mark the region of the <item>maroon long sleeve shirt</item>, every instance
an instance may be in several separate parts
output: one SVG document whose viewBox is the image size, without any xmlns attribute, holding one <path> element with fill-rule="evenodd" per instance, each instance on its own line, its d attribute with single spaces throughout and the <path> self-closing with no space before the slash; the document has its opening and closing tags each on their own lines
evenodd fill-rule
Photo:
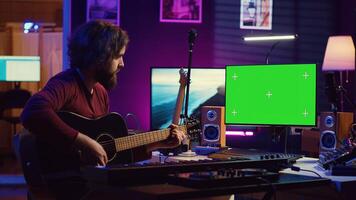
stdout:
<svg viewBox="0 0 356 200">
<path fill-rule="evenodd" d="M 85 86 L 78 72 L 72 68 L 51 78 L 43 89 L 39 92 L 31 97 L 27 103 L 22 113 L 21 117 L 22 125 L 37 137 L 37 145 L 41 167 L 44 173 L 48 173 L 62 171 L 79 171 L 80 163 L 79 155 L 73 147 L 73 143 L 79 132 L 63 122 L 56 114 L 59 111 L 68 111 L 76 113 L 85 117 L 94 119 L 109 113 L 108 95 L 106 90 L 101 84 L 96 83 L 91 94 Z M 137 151 L 145 154 L 145 147 Z M 141 157 L 137 159 L 147 158 L 147 154 Z"/>
<path fill-rule="evenodd" d="M 34 95 L 30 99 L 27 103 L 21 116 L 21 119 L 24 127 L 40 137 L 47 136 L 54 136 L 58 135 L 62 136 L 61 140 L 65 140 L 71 142 L 77 137 L 78 132 L 64 123 L 57 115 L 56 112 L 61 111 L 70 111 L 89 118 L 96 118 L 107 114 L 109 110 L 108 99 L 108 95 L 104 87 L 98 83 L 95 84 L 92 94 L 88 91 L 76 70 L 71 69 L 58 74 L 49 80 L 46 86 L 41 91 Z"/>
</svg>

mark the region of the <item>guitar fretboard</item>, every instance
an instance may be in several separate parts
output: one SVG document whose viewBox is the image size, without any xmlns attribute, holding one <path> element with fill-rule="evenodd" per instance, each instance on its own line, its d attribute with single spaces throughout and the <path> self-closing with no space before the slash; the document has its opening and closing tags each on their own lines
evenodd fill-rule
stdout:
<svg viewBox="0 0 356 200">
<path fill-rule="evenodd" d="M 126 150 L 156 142 L 164 140 L 170 135 L 170 129 L 162 129 L 164 130 L 160 130 L 143 133 L 133 135 L 121 138 L 119 138 L 115 139 L 115 143 L 117 152 Z M 185 126 L 181 126 L 177 129 L 184 131 L 185 134 Z"/>
</svg>

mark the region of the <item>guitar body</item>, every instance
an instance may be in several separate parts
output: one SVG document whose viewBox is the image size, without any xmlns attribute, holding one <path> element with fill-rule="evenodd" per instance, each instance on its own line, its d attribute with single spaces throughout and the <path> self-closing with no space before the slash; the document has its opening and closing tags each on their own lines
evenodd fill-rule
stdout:
<svg viewBox="0 0 356 200">
<path fill-rule="evenodd" d="M 116 153 L 115 142 L 114 138 L 118 138 L 128 136 L 128 133 L 125 121 L 118 113 L 111 113 L 100 118 L 94 119 L 90 119 L 74 113 L 68 112 L 59 112 L 58 115 L 66 124 L 78 131 L 87 135 L 101 144 L 106 152 L 109 160 L 109 164 L 124 163 L 128 163 L 132 162 L 132 150 L 127 150 Z"/>
<path fill-rule="evenodd" d="M 111 113 L 98 119 L 90 119 L 74 113 L 68 112 L 59 112 L 58 115 L 67 125 L 82 133 L 87 135 L 98 142 L 103 147 L 107 154 L 109 162 L 109 164 L 124 163 L 128 163 L 133 161 L 133 155 L 131 149 L 167 139 L 170 134 L 170 128 L 152 131 L 128 136 L 128 133 L 126 125 L 122 117 L 116 113 Z M 183 125 L 178 126 L 177 129 L 186 134 L 188 126 L 191 127 L 188 132 L 195 132 L 199 131 L 190 129 L 199 125 L 193 121 Z"/>
</svg>

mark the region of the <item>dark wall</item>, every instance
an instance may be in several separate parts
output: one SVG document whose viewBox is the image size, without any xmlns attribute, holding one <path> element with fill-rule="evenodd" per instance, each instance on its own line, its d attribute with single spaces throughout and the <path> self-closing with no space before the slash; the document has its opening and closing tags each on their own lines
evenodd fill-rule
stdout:
<svg viewBox="0 0 356 200">
<path fill-rule="evenodd" d="M 191 28 L 197 29 L 199 34 L 194 50 L 193 61 L 193 67 L 223 67 L 227 64 L 260 64 L 265 62 L 265 57 L 273 43 L 244 43 L 240 37 L 245 35 L 262 34 L 278 34 L 295 33 L 299 35 L 298 41 L 290 42 L 284 42 L 277 45 L 270 57 L 270 63 L 317 63 L 320 70 L 328 36 L 336 34 L 350 34 L 355 35 L 356 18 L 354 12 L 356 6 L 354 0 L 342 0 L 338 1 L 330 0 L 273 0 L 273 18 L 272 30 L 239 30 L 240 6 L 240 0 L 203 0 L 203 24 L 159 23 L 159 0 L 131 0 L 129 1 L 121 1 L 121 15 L 120 25 L 129 33 L 131 41 L 125 56 L 125 69 L 119 73 L 118 87 L 110 92 L 111 110 L 122 114 L 133 113 L 137 115 L 143 129 L 149 129 L 150 105 L 150 66 L 186 66 L 188 62 L 188 44 L 187 40 L 188 32 Z M 329 109 L 324 92 L 323 76 L 318 76 L 318 111 Z M 83 12 L 72 12 L 72 26 L 83 20 Z"/>
<path fill-rule="evenodd" d="M 194 48 L 193 59 L 192 66 L 203 66 L 212 67 L 212 54 L 214 34 L 213 29 L 214 14 L 213 9 L 213 0 L 206 0 L 204 4 L 203 11 L 204 15 L 202 24 L 159 23 L 159 1 L 135 0 L 121 1 L 121 25 L 128 33 L 130 37 L 130 43 L 125 56 L 125 68 L 119 74 L 119 85 L 110 93 L 111 105 L 111 111 L 118 111 L 122 114 L 133 113 L 138 116 L 143 129 L 149 129 L 150 123 L 150 67 L 155 66 L 187 66 L 188 60 L 188 32 L 191 28 L 195 28 L 198 32 L 198 36 Z"/>
<path fill-rule="evenodd" d="M 339 34 L 352 35 L 354 43 L 356 43 L 356 1 L 352 0 L 348 0 L 346 1 L 342 1 L 337 4 L 337 22 L 336 34 Z M 354 103 L 354 108 L 350 103 L 346 103 L 346 108 L 354 111 L 354 119 L 356 119 L 356 108 L 355 106 L 356 92 L 354 92 L 356 88 L 356 79 L 355 72 L 350 72 L 349 75 L 349 79 L 352 80 L 352 81 L 344 86 L 347 90 L 347 94 L 349 97 Z"/>
<path fill-rule="evenodd" d="M 294 41 L 279 42 L 275 47 L 269 56 L 269 64 L 286 63 L 316 63 L 319 70 L 321 72 L 321 66 L 328 36 L 334 34 L 336 17 L 335 1 L 331 0 L 315 0 L 311 1 L 305 0 L 273 0 L 272 30 L 255 30 L 239 29 L 240 11 L 240 1 L 230 0 L 223 1 L 216 1 L 215 6 L 215 14 L 216 12 L 215 25 L 214 60 L 215 65 L 234 64 L 262 64 L 266 63 L 266 56 L 275 42 L 244 42 L 241 38 L 247 35 L 265 35 L 272 34 L 276 35 L 285 34 L 297 34 L 298 38 Z M 328 104 L 325 100 L 323 79 L 322 72 L 318 74 L 318 111 L 328 109 Z"/>
</svg>

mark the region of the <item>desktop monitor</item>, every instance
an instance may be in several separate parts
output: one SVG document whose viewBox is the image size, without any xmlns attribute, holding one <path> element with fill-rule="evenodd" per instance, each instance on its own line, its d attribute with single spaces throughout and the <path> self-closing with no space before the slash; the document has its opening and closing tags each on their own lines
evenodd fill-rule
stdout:
<svg viewBox="0 0 356 200">
<path fill-rule="evenodd" d="M 252 65 L 226 66 L 226 105 L 225 120 L 226 124 L 245 125 L 265 125 L 288 126 L 316 126 L 316 64 L 279 64 L 277 65 Z"/>
<path fill-rule="evenodd" d="M 151 129 L 157 129 L 166 128 L 171 124 L 176 103 L 179 87 L 179 82 L 180 76 L 179 72 L 180 68 L 173 68 L 151 67 Z M 225 76 L 225 68 L 191 68 L 191 77 L 190 92 L 188 108 L 188 116 L 194 116 L 198 118 L 200 113 L 200 107 L 203 105 L 212 105 L 223 106 L 225 102 L 225 98 L 221 91 L 224 92 Z"/>
<path fill-rule="evenodd" d="M 33 82 L 40 81 L 40 57 L 36 56 L 0 56 L 0 81 L 5 81 L 22 82 L 26 81 Z"/>
</svg>

